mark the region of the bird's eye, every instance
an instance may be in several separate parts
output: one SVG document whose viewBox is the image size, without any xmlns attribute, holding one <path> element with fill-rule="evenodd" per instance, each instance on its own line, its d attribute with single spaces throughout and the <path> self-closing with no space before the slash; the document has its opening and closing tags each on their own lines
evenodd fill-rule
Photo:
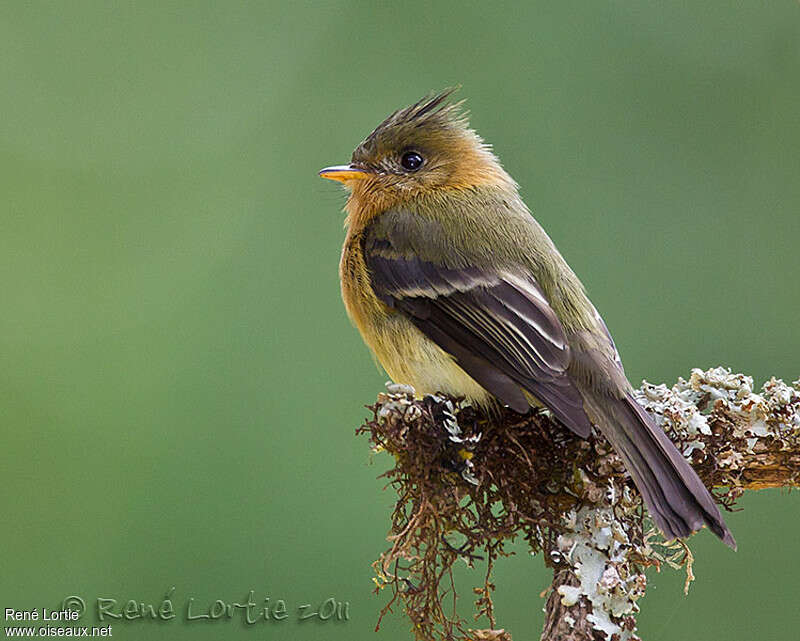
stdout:
<svg viewBox="0 0 800 641">
<path fill-rule="evenodd" d="M 403 168 L 409 171 L 415 171 L 421 167 L 424 161 L 422 157 L 419 153 L 412 151 L 404 153 L 401 159 L 401 164 Z"/>
</svg>

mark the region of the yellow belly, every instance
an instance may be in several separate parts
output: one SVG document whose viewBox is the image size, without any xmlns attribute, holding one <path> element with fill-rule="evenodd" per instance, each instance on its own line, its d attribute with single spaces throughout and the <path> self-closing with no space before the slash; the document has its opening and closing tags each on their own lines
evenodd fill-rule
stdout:
<svg viewBox="0 0 800 641">
<path fill-rule="evenodd" d="M 492 401 L 492 396 L 481 386 L 457 365 L 453 358 L 421 333 L 410 321 L 397 313 L 381 322 L 375 333 L 364 334 L 365 341 L 394 382 L 412 385 L 419 396 L 441 392 L 455 396 L 464 396 L 468 401 L 480 405 L 489 405 Z"/>
</svg>

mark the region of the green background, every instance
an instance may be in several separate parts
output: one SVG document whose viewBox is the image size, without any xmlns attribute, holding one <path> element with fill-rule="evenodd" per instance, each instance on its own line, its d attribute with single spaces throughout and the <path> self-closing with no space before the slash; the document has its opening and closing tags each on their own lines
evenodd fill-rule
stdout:
<svg viewBox="0 0 800 641">
<path fill-rule="evenodd" d="M 384 116 L 429 91 L 460 83 L 476 129 L 493 145 L 529 204 L 581 278 L 614 334 L 632 381 L 672 382 L 695 366 L 725 365 L 757 378 L 797 379 L 800 252 L 800 4 L 782 2 L 336 3 L 3 3 L 0 13 L 0 264 L 3 312 L 0 316 L 1 501 L 0 608 L 55 607 L 69 594 L 158 604 L 170 586 L 180 617 L 171 623 L 115 622 L 113 636 L 124 639 L 293 639 L 317 641 L 409 638 L 405 619 L 390 616 L 377 636 L 372 632 L 382 599 L 372 595 L 370 562 L 384 549 L 391 495 L 376 478 L 389 461 L 369 456 L 366 441 L 353 434 L 384 382 L 339 301 L 337 263 L 342 237 L 343 192 L 315 175 L 320 166 L 348 161 L 352 149 Z M 704 532 L 693 539 L 698 579 L 685 599 L 681 572 L 652 573 L 639 628 L 645 640 L 787 638 L 798 627 L 800 498 L 776 490 L 745 496 L 742 512 L 727 516 L 740 547 L 734 554 Z M 348 623 L 185 623 L 186 602 L 242 601 L 250 589 L 294 607 L 332 597 L 351 603 Z M 541 561 L 520 554 L 501 563 L 497 575 L 499 620 L 519 639 L 538 638 L 543 601 L 537 595 L 550 581 Z"/>
</svg>

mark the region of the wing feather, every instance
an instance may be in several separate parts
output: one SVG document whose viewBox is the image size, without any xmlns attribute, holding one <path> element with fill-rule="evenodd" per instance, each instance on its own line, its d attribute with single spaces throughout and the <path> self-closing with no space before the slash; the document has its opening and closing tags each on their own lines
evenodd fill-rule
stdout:
<svg viewBox="0 0 800 641">
<path fill-rule="evenodd" d="M 405 314 L 429 338 L 454 357 L 463 369 L 490 392 L 517 411 L 527 411 L 529 406 L 521 390 L 529 392 L 544 404 L 570 429 L 583 436 L 587 436 L 591 426 L 583 407 L 583 398 L 566 373 L 571 361 L 569 346 L 560 322 L 535 280 L 520 273 L 482 269 L 475 266 L 446 267 L 395 251 L 388 240 L 365 243 L 365 256 L 373 290 L 382 301 Z"/>
</svg>

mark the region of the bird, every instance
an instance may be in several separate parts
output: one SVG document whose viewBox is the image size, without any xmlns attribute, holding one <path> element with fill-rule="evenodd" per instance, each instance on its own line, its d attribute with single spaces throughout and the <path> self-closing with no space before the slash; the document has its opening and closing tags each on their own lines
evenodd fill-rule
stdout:
<svg viewBox="0 0 800 641">
<path fill-rule="evenodd" d="M 342 297 L 348 315 L 381 365 L 395 382 L 412 386 L 418 395 L 445 393 L 486 409 L 504 404 L 521 415 L 542 406 L 576 436 L 587 439 L 594 425 L 617 452 L 641 494 L 653 520 L 667 540 L 686 537 L 705 526 L 734 550 L 736 543 L 707 487 L 652 417 L 636 401 L 611 334 L 580 281 L 520 197 L 519 188 L 486 142 L 471 128 L 463 102 L 450 99 L 455 89 L 446 89 L 391 113 L 354 150 L 349 163 L 320 169 L 319 176 L 342 183 L 349 193 L 345 207 L 346 233 L 339 267 Z"/>
</svg>

